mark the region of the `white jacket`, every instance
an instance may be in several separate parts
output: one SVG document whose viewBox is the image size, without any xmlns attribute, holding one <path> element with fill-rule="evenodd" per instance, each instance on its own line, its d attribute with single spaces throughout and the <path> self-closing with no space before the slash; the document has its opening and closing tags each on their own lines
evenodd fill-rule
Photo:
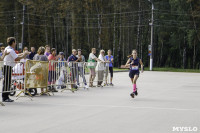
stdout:
<svg viewBox="0 0 200 133">
<path fill-rule="evenodd" d="M 103 62 L 98 61 L 97 63 L 96 70 L 97 71 L 101 71 L 105 70 L 105 62 L 104 64 L 105 60 L 105 57 L 104 56 L 100 54 L 98 58 L 99 59 Z"/>
</svg>

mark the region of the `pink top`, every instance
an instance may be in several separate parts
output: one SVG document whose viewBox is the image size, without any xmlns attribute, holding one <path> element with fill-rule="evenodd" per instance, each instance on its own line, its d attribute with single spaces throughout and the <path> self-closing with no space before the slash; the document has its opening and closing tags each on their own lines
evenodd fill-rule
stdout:
<svg viewBox="0 0 200 133">
<path fill-rule="evenodd" d="M 49 71 L 55 71 L 56 69 L 55 70 L 56 66 L 56 62 L 53 61 L 56 61 L 56 56 L 53 56 L 51 53 L 48 57 L 49 62 L 50 60 L 49 65 Z"/>
</svg>

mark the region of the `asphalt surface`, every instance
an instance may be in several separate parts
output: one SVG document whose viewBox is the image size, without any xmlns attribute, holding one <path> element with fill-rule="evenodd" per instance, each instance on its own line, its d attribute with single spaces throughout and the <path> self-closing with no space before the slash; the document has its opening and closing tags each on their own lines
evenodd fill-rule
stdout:
<svg viewBox="0 0 200 133">
<path fill-rule="evenodd" d="M 88 91 L 81 88 L 80 90 L 74 93 L 67 91 L 55 93 L 55 96 L 35 96 L 32 101 L 24 96 L 13 103 L 5 103 L 6 106 L 0 106 L 0 133 L 173 133 L 173 127 L 196 127 L 200 133 L 200 74 L 194 73 L 155 72 L 143 72 L 138 80 L 139 95 L 133 99 L 129 95 L 133 89 L 127 72 L 123 72 L 119 73 L 114 73 L 114 82 L 115 86 L 111 87 L 95 88 L 90 88 Z M 16 99 L 15 97 L 11 97 L 12 99 Z"/>
</svg>

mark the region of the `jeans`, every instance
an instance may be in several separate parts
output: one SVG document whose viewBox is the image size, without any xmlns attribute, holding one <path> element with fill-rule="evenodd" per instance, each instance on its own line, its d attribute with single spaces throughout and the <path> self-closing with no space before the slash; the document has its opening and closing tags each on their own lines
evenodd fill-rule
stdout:
<svg viewBox="0 0 200 133">
<path fill-rule="evenodd" d="M 78 86 L 79 84 L 79 74 L 83 79 L 83 81 L 85 85 L 87 85 L 86 78 L 85 80 L 84 68 L 82 67 L 78 67 L 77 81 Z"/>
</svg>

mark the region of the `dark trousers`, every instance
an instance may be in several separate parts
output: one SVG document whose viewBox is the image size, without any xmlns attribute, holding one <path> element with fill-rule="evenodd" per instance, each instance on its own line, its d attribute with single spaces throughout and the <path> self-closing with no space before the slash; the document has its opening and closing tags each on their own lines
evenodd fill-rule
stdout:
<svg viewBox="0 0 200 133">
<path fill-rule="evenodd" d="M 13 67 L 9 66 L 4 65 L 3 73 L 4 75 L 3 85 L 2 92 L 2 98 L 5 100 L 9 98 L 9 94 L 11 93 L 9 93 L 11 85 L 11 78 L 12 72 L 12 68 Z"/>
</svg>

